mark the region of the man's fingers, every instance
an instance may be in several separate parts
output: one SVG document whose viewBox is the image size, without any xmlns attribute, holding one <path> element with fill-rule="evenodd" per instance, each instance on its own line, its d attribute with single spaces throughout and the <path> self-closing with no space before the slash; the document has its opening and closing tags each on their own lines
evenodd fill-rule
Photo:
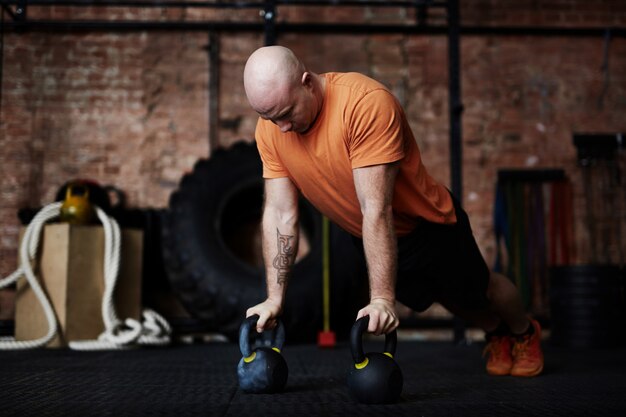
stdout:
<svg viewBox="0 0 626 417">
<path fill-rule="evenodd" d="M 265 329 L 269 318 L 269 314 L 265 313 L 260 314 L 258 319 L 256 328 L 258 333 L 262 333 Z"/>
<path fill-rule="evenodd" d="M 274 329 L 277 325 L 277 318 L 280 312 L 279 309 L 277 310 L 275 306 L 271 304 L 266 301 L 266 302 L 257 305 L 250 308 L 246 312 L 246 317 L 249 317 L 253 315 L 258 315 L 259 317 L 256 324 L 256 329 L 258 333 L 262 333 L 263 331 L 268 330 Z"/>
<path fill-rule="evenodd" d="M 388 315 L 385 321 L 383 332 L 384 333 L 386 334 L 391 332 L 396 329 L 399 323 L 398 319 L 394 316 L 392 315 Z"/>
<path fill-rule="evenodd" d="M 386 334 L 394 330 L 396 326 L 395 325 L 395 318 L 391 314 L 385 313 L 381 313 L 379 317 L 378 325 L 376 331 L 376 335 Z"/>
<path fill-rule="evenodd" d="M 259 317 L 256 324 L 256 331 L 259 333 L 263 332 L 267 324 L 268 319 L 270 315 L 264 311 L 260 309 L 256 308 L 257 306 L 249 308 L 246 312 L 246 318 L 254 315 L 258 315 Z"/>
<path fill-rule="evenodd" d="M 390 311 L 377 305 L 370 304 L 357 312 L 357 320 L 365 316 L 369 316 L 370 317 L 367 331 L 375 335 L 386 334 L 396 329 L 399 323 L 394 311 Z"/>
<path fill-rule="evenodd" d="M 277 327 L 277 319 L 273 318 L 268 318 L 265 323 L 261 331 L 267 330 L 271 330 Z"/>
<path fill-rule="evenodd" d="M 362 317 L 368 315 L 370 317 L 367 331 L 372 334 L 377 335 L 386 334 L 396 329 L 399 323 L 397 319 L 394 315 L 385 312 L 369 311 L 371 312 L 365 311 L 357 315 L 357 320 Z"/>
<path fill-rule="evenodd" d="M 380 333 L 378 333 L 379 327 L 379 322 L 380 322 L 378 314 L 370 314 L 370 316 L 368 328 L 368 332 L 375 334 L 376 335 Z"/>
</svg>

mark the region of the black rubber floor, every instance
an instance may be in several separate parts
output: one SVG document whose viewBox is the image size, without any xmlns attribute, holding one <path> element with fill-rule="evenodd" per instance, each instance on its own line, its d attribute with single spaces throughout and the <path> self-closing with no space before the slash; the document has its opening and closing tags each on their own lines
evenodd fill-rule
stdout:
<svg viewBox="0 0 626 417">
<path fill-rule="evenodd" d="M 397 404 L 369 406 L 356 403 L 350 396 L 345 385 L 345 377 L 351 358 L 347 345 L 340 345 L 328 351 L 309 345 L 285 346 L 284 354 L 289 366 L 289 378 L 286 392 L 272 395 L 244 394 L 237 388 L 236 365 L 240 357 L 237 345 L 231 344 L 182 345 L 165 348 L 148 348 L 111 352 L 82 352 L 48 349 L 0 352 L 0 416 L 353 416 L 600 416 L 626 416 L 626 349 L 572 351 L 545 346 L 546 367 L 543 375 L 535 378 L 489 377 L 484 371 L 480 344 L 461 346 L 440 342 L 400 342 L 396 356 L 404 374 L 404 388 L 401 402 Z M 376 350 L 377 344 L 366 344 L 366 350 Z"/>
</svg>

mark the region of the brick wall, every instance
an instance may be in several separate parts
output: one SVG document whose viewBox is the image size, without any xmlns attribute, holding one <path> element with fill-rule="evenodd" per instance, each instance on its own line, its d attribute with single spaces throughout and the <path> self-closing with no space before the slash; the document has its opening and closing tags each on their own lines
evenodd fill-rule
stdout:
<svg viewBox="0 0 626 417">
<path fill-rule="evenodd" d="M 126 192 L 132 207 L 164 207 L 183 174 L 192 168 L 195 161 L 210 154 L 209 139 L 218 139 L 221 146 L 252 139 L 256 117 L 247 105 L 240 77 L 248 54 L 263 43 L 262 33 L 220 33 L 220 60 L 219 131 L 208 131 L 209 74 L 208 34 L 198 31 L 150 31 L 142 32 L 5 32 L 0 120 L 0 276 L 7 276 L 15 267 L 18 230 L 17 209 L 51 203 L 58 187 L 71 178 L 86 177 L 104 184 L 114 184 Z M 604 38 L 553 36 L 491 36 L 464 36 L 461 43 L 463 104 L 464 198 L 480 247 L 491 263 L 494 255 L 492 222 L 493 194 L 497 169 L 515 167 L 562 167 L 575 183 L 578 240 L 579 247 L 587 244 L 580 220 L 584 196 L 571 138 L 573 132 L 626 132 L 626 39 L 617 37 L 610 42 L 608 74 L 602 73 Z M 278 42 L 295 50 L 313 71 L 360 71 L 379 79 L 392 89 L 406 108 L 426 163 L 433 175 L 447 184 L 449 176 L 447 85 L 447 43 L 446 36 L 284 34 Z M 462 23 L 468 26 L 528 25 L 554 27 L 626 27 L 626 3 L 610 1 L 473 1 L 462 1 Z M 138 10 L 114 7 L 105 12 L 94 8 L 29 8 L 29 18 L 80 18 L 191 21 L 195 20 L 260 21 L 257 10 Z M 360 8 L 302 9 L 291 7 L 278 16 L 283 21 L 351 21 L 394 23 L 413 20 L 413 10 Z M 430 13 L 437 25 L 438 12 Z"/>
</svg>

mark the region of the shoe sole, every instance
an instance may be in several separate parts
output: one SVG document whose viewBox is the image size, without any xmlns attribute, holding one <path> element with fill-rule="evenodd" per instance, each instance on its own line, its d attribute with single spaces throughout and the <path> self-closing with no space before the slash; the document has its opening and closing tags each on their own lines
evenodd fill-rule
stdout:
<svg viewBox="0 0 626 417">
<path fill-rule="evenodd" d="M 505 376 L 510 375 L 510 371 L 493 371 L 487 370 L 487 373 L 492 376 Z"/>
<path fill-rule="evenodd" d="M 539 375 L 543 370 L 543 364 L 542 366 L 532 373 L 516 373 L 512 371 L 510 374 L 511 376 L 520 377 L 533 377 Z"/>
</svg>

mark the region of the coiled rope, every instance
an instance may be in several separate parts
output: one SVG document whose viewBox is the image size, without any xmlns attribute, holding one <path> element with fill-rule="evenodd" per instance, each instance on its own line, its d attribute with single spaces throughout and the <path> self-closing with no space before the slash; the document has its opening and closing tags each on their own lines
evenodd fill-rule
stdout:
<svg viewBox="0 0 626 417">
<path fill-rule="evenodd" d="M 98 207 L 94 208 L 103 227 L 105 240 L 104 255 L 104 275 L 105 287 L 102 303 L 102 314 L 105 330 L 96 340 L 71 341 L 69 347 L 76 350 L 100 350 L 123 349 L 139 345 L 165 345 L 170 343 L 171 327 L 163 317 L 151 309 L 143 309 L 142 314 L 142 322 L 129 318 L 123 321 L 119 319 L 115 311 L 113 295 L 119 270 L 121 242 L 119 224 Z M 7 277 L 0 280 L 0 289 L 16 282 L 21 276 L 25 276 L 35 295 L 42 306 L 48 325 L 48 333 L 39 339 L 24 341 L 9 340 L 3 337 L 0 341 L 0 349 L 30 349 L 44 346 L 52 340 L 58 330 L 56 319 L 51 305 L 33 272 L 31 264 L 36 256 L 42 229 L 46 222 L 59 216 L 62 203 L 58 202 L 47 205 L 38 212 L 26 229 L 19 252 L 19 268 Z"/>
</svg>

